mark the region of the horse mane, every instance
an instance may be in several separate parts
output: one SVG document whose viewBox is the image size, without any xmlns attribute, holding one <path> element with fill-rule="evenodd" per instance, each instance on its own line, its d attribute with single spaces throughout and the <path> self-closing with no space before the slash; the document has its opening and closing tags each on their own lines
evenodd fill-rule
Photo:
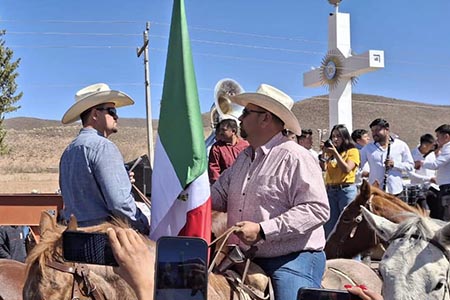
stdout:
<svg viewBox="0 0 450 300">
<path fill-rule="evenodd" d="M 401 223 L 400 223 L 398 227 L 391 238 L 393 240 L 399 238 L 404 238 L 408 239 L 414 237 L 420 239 L 425 239 L 425 240 L 433 238 L 435 232 L 432 230 L 430 220 L 424 217 L 412 214 L 411 213 L 410 217 Z"/>
<path fill-rule="evenodd" d="M 398 206 L 403 210 L 406 212 L 410 212 L 423 217 L 428 217 L 428 213 L 421 207 L 417 205 L 413 206 L 412 206 L 395 196 L 387 193 L 375 186 L 371 185 L 370 190 L 370 194 L 374 196 L 374 200 L 375 200 L 377 196 L 388 200 L 393 204 L 397 205 Z"/>
</svg>

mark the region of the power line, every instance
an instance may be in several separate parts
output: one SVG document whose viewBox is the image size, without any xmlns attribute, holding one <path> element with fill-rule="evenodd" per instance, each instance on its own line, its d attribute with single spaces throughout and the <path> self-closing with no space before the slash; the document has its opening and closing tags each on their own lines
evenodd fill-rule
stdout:
<svg viewBox="0 0 450 300">
<path fill-rule="evenodd" d="M 220 46 L 239 47 L 245 48 L 266 50 L 293 53 L 299 53 L 311 55 L 324 55 L 324 52 L 315 51 L 284 48 L 260 46 L 251 44 L 232 43 L 199 39 L 191 39 L 191 42 L 216 45 Z M 12 34 L 49 35 L 84 36 L 135 36 L 139 36 L 142 34 L 120 33 L 88 33 L 52 32 L 19 32 L 8 32 L 8 34 Z M 97 46 L 75 45 L 61 46 L 63 45 L 49 45 L 41 46 L 31 45 L 27 46 L 23 45 L 12 45 L 9 47 L 26 48 L 70 48 L 89 49 L 112 48 L 134 48 L 129 46 L 113 45 Z M 401 60 L 389 60 L 389 63 L 417 66 L 421 66 L 433 68 L 450 68 L 450 65 L 440 65 Z M 168 36 L 150 34 L 150 37 L 168 39 Z M 365 59 L 367 58 L 358 57 L 354 56 L 355 59 Z"/>
<path fill-rule="evenodd" d="M 8 31 L 7 34 L 26 35 L 55 35 L 76 36 L 142 36 L 142 34 L 121 33 L 98 33 L 78 32 L 26 32 L 12 31 Z"/>
<path fill-rule="evenodd" d="M 4 23 L 8 22 L 11 23 L 76 23 L 87 24 L 91 23 L 96 24 L 141 24 L 146 22 L 138 21 L 134 21 L 106 20 L 36 20 L 30 19 L 26 20 L 24 19 L 20 20 L 2 19 L 1 22 Z"/>
</svg>

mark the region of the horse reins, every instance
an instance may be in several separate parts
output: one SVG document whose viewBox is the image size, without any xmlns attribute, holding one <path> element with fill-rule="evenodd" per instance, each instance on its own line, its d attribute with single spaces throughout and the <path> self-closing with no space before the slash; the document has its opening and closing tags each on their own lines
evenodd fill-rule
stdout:
<svg viewBox="0 0 450 300">
<path fill-rule="evenodd" d="M 73 275 L 72 296 L 71 300 L 78 300 L 83 298 L 88 297 L 92 298 L 96 300 L 105 300 L 105 298 L 91 281 L 89 275 L 90 271 L 87 265 L 85 264 L 74 263 L 73 266 L 68 266 L 62 263 L 54 261 L 51 261 L 46 263 L 47 266 L 59 271 L 66 273 L 69 273 Z M 80 288 L 81 283 L 84 283 L 84 289 L 86 290 L 84 293 L 82 288 Z"/>
<path fill-rule="evenodd" d="M 223 240 L 216 252 L 217 253 L 216 255 L 211 262 L 210 266 L 208 270 L 208 273 L 211 273 L 216 263 L 216 261 L 223 248 L 231 235 L 232 234 L 237 230 L 240 228 L 237 226 L 233 226 L 229 228 L 223 233 L 213 241 L 210 243 L 208 247 L 211 247 L 223 238 Z"/>
</svg>

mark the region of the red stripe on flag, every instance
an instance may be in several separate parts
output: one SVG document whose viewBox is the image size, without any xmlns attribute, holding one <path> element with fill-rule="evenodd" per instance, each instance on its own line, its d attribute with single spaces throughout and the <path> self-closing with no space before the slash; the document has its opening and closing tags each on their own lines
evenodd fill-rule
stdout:
<svg viewBox="0 0 450 300">
<path fill-rule="evenodd" d="M 179 233 L 178 236 L 189 236 L 200 237 L 206 240 L 208 244 L 211 242 L 211 197 L 208 197 L 207 201 L 198 207 L 192 210 L 187 212 L 186 223 Z"/>
</svg>

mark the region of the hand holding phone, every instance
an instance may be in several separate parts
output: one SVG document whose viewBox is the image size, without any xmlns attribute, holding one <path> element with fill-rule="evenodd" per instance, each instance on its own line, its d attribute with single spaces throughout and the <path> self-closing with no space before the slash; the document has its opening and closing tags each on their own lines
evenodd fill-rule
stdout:
<svg viewBox="0 0 450 300">
<path fill-rule="evenodd" d="M 139 299 L 143 300 L 152 298 L 154 291 L 154 281 L 155 255 L 150 252 L 148 247 L 145 243 L 143 239 L 139 236 L 137 232 L 131 229 L 115 228 L 109 228 L 107 232 L 114 255 L 120 267 L 113 270 L 118 274 L 132 287 Z"/>
</svg>

